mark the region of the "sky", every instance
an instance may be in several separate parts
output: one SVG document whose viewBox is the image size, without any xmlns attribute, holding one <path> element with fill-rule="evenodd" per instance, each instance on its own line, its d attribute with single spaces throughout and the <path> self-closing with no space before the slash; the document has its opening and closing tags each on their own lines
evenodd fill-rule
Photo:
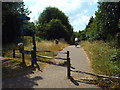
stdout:
<svg viewBox="0 0 120 90">
<path fill-rule="evenodd" d="M 45 8 L 49 6 L 53 7 L 57 7 L 60 10 L 65 13 L 66 17 L 67 15 L 70 23 L 73 27 L 74 31 L 84 30 L 89 21 L 89 20 L 91 16 L 95 16 L 94 14 L 96 10 L 97 12 L 98 7 L 97 9 L 97 0 L 23 0 L 25 4 L 26 7 L 31 11 L 33 12 L 28 16 L 32 19 L 29 20 L 32 22 L 34 22 L 38 20 L 38 18 Z"/>
</svg>

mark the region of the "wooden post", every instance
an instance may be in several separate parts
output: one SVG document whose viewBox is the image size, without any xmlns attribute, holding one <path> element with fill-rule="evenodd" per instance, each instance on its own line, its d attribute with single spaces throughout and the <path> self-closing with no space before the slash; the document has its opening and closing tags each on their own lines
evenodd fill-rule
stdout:
<svg viewBox="0 0 120 90">
<path fill-rule="evenodd" d="M 31 51 L 31 66 L 35 67 L 34 66 L 35 62 L 34 61 L 35 58 L 34 51 Z"/>
<path fill-rule="evenodd" d="M 22 53 L 22 63 L 25 64 L 25 58 L 23 51 Z M 24 52 L 24 46 L 23 48 L 22 52 L 23 50 Z"/>
<path fill-rule="evenodd" d="M 36 45 L 35 38 L 35 34 L 33 30 L 32 40 L 33 42 L 33 51 L 31 55 L 33 56 L 34 63 L 37 63 L 36 54 Z M 34 65 L 33 64 L 33 66 L 34 66 Z"/>
<path fill-rule="evenodd" d="M 15 49 L 13 49 L 13 58 L 15 58 Z"/>
<path fill-rule="evenodd" d="M 69 51 L 67 51 L 67 76 L 69 80 L 70 78 L 70 60 L 69 55 Z"/>
</svg>

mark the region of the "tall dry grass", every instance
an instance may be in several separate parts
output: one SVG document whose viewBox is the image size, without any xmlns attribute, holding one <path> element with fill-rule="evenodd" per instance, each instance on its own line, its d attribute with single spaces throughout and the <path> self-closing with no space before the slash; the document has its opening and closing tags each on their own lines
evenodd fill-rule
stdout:
<svg viewBox="0 0 120 90">
<path fill-rule="evenodd" d="M 119 49 L 115 48 L 113 48 L 107 43 L 102 42 L 104 41 L 96 41 L 92 42 L 85 41 L 81 42 L 81 46 L 83 47 L 87 54 L 91 62 L 92 66 L 93 69 L 95 73 L 100 74 L 111 76 L 115 76 L 120 77 L 120 58 L 119 58 L 120 56 Z M 119 80 L 101 79 L 103 78 L 99 79 L 98 80 L 98 85 L 104 88 L 118 88 L 118 87 L 120 88 L 119 84 L 120 86 L 120 84 Z"/>
<path fill-rule="evenodd" d="M 96 73 L 108 75 L 119 76 L 120 74 L 120 63 L 116 61 L 117 62 L 113 62 L 112 60 L 112 57 L 114 54 L 115 53 L 118 51 L 116 48 L 110 48 L 107 43 L 101 42 L 103 41 L 98 41 L 92 42 L 84 41 L 86 42 L 82 42 L 81 44 L 89 57 L 91 61 L 92 65 L 93 68 Z M 119 59 L 118 61 L 120 61 Z"/>
<path fill-rule="evenodd" d="M 30 67 L 31 63 L 31 56 L 29 55 L 25 55 L 25 61 L 27 66 L 26 67 L 22 67 L 21 65 L 22 59 L 21 60 L 21 55 L 17 49 L 16 54 L 16 58 L 13 59 L 12 56 L 12 50 L 8 50 L 5 54 L 5 58 L 4 56 L 1 60 L 8 60 L 2 63 L 3 69 L 3 76 L 4 76 L 3 78 L 16 76 L 18 75 L 22 75 L 20 74 L 24 72 L 28 71 L 27 72 L 32 70 L 34 69 Z M 59 43 L 57 46 L 54 41 L 47 41 L 43 40 L 45 41 L 39 41 L 41 42 L 36 41 L 36 46 L 38 51 L 40 50 L 55 51 L 60 51 L 67 46 L 69 45 L 65 42 L 59 42 Z M 26 37 L 26 40 L 29 39 L 29 42 L 28 40 L 24 47 L 25 50 L 29 50 L 29 51 L 33 50 L 33 46 L 31 42 L 32 41 L 31 39 L 33 38 L 29 37 Z M 41 52 L 42 53 L 37 53 L 37 55 L 44 55 L 53 57 L 57 55 L 57 53 L 53 53 Z M 53 62 L 55 60 L 48 59 L 37 57 L 37 60 L 41 61 L 40 60 L 49 62 Z M 44 68 L 46 65 L 46 63 L 44 62 L 38 62 L 38 63 L 40 67 L 40 69 L 44 69 Z M 10 47 L 10 46 L 11 45 L 7 46 Z"/>
</svg>

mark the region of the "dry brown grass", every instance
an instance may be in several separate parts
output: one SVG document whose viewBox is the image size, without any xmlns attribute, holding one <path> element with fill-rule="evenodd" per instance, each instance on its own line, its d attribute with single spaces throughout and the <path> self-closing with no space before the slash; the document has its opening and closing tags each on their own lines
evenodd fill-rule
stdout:
<svg viewBox="0 0 120 90">
<path fill-rule="evenodd" d="M 3 78 L 7 78 L 17 76 L 19 75 L 32 73 L 39 70 L 35 69 L 37 68 L 32 68 L 31 65 L 31 56 L 29 55 L 25 55 L 25 57 L 26 67 L 22 66 L 22 65 L 21 61 L 22 63 L 21 55 L 17 49 L 16 52 L 16 58 L 12 58 L 12 50 L 8 50 L 5 54 L 5 57 L 2 57 L 1 60 L 3 61 L 2 64 L 3 71 L 2 75 L 3 73 Z M 60 42 L 57 46 L 54 41 L 42 41 L 40 42 L 36 42 L 37 50 L 45 50 L 50 51 L 48 50 L 53 51 L 60 51 L 67 46 L 68 46 L 68 44 L 64 42 Z M 42 53 L 37 53 L 37 55 L 43 55 L 50 56 L 52 57 L 58 55 L 55 53 L 41 52 Z M 47 64 L 44 62 L 38 62 L 38 66 L 39 65 L 41 70 L 45 69 L 44 68 Z M 31 52 L 32 48 L 32 43 L 29 43 L 25 45 L 25 50 L 30 50 Z M 54 62 L 54 60 L 46 59 L 37 57 L 38 60 L 41 60 L 49 62 Z"/>
</svg>

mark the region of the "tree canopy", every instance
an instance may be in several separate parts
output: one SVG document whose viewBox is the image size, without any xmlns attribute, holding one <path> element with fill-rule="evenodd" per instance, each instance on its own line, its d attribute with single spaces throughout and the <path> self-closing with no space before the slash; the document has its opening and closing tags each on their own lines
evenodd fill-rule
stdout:
<svg viewBox="0 0 120 90">
<path fill-rule="evenodd" d="M 119 21 L 120 17 L 120 2 L 99 2 L 98 5 L 98 11 L 95 12 L 95 18 L 91 18 L 87 26 L 86 25 L 86 30 L 85 28 L 84 32 L 86 36 L 86 39 L 91 40 L 99 40 L 101 39 L 105 41 L 105 40 L 109 40 L 113 39 L 118 32 L 120 32 L 120 28 L 118 26 Z"/>
<path fill-rule="evenodd" d="M 73 29 L 69 22 L 68 17 L 61 11 L 57 8 L 55 7 L 47 7 L 41 14 L 39 17 L 38 21 L 39 25 L 38 26 L 38 30 L 40 30 L 41 34 L 39 35 L 43 35 L 40 37 L 44 37 L 46 39 L 51 39 L 51 40 L 56 38 L 58 39 L 63 38 L 67 41 L 70 42 L 73 32 Z"/>
<path fill-rule="evenodd" d="M 23 2 L 3 2 L 2 5 L 2 39 L 3 43 L 7 43 L 12 42 L 18 39 L 18 35 L 19 36 L 21 35 L 19 30 L 22 25 L 25 24 L 22 22 L 24 21 L 20 19 L 19 20 L 18 15 L 22 14 L 27 15 L 31 12 L 29 10 L 24 8 L 24 6 L 25 6 Z"/>
</svg>

